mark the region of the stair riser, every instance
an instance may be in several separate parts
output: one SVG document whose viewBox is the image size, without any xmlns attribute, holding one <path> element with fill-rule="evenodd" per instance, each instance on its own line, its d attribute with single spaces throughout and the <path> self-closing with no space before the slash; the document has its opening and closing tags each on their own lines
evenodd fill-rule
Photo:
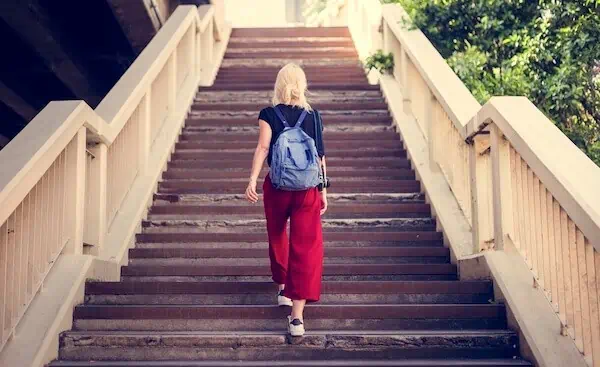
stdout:
<svg viewBox="0 0 600 367">
<path fill-rule="evenodd" d="M 218 150 L 235 148 L 236 149 L 255 149 L 257 145 L 257 141 L 248 140 L 242 141 L 223 141 L 219 142 L 215 141 L 211 142 L 194 142 L 184 141 L 176 144 L 176 150 L 193 149 L 218 149 Z M 355 141 L 351 143 L 357 149 L 366 150 L 364 151 L 375 150 L 379 152 L 384 152 L 390 150 L 405 150 L 401 148 L 401 142 L 398 140 L 380 141 L 372 140 L 367 140 L 365 141 Z M 348 150 L 349 145 L 347 141 L 331 141 L 327 140 L 327 152 L 334 152 L 342 150 Z M 257 140 L 256 135 L 254 140 Z"/>
<path fill-rule="evenodd" d="M 226 111 L 230 112 L 239 111 L 259 111 L 269 105 L 268 101 L 257 103 L 209 103 L 198 101 L 192 105 L 192 111 Z M 372 102 L 370 103 L 329 103 L 325 102 L 317 103 L 312 102 L 311 105 L 314 109 L 321 110 L 339 111 L 356 110 L 387 110 L 387 106 L 383 103 Z"/>
<path fill-rule="evenodd" d="M 134 248 L 129 250 L 129 259 L 156 258 L 161 258 L 165 259 L 176 258 L 203 258 L 207 259 L 224 258 L 267 258 L 265 251 L 261 249 L 221 249 L 217 250 L 205 249 L 192 249 L 184 247 L 170 249 L 154 250 Z M 428 256 L 437 257 L 447 257 L 450 251 L 446 248 L 423 248 L 419 247 L 411 248 L 388 248 L 384 247 L 378 248 L 332 248 L 330 247 L 325 249 L 325 257 L 360 257 L 364 258 L 371 257 L 424 257 Z"/>
<path fill-rule="evenodd" d="M 201 205 L 204 203 L 199 201 L 195 203 L 191 202 L 177 203 L 162 205 L 155 204 L 149 212 L 153 215 L 179 215 L 183 216 L 192 215 L 257 215 L 262 217 L 265 214 L 262 205 L 244 205 L 244 203 L 239 203 L 239 205 L 228 205 L 224 202 L 221 206 L 217 205 Z M 419 216 L 428 217 L 430 208 L 428 204 L 376 204 L 350 205 L 337 202 L 328 209 L 328 214 L 349 215 L 382 215 L 388 218 L 402 218 L 406 216 Z M 333 200 L 330 204 L 334 204 Z"/>
<path fill-rule="evenodd" d="M 317 67 L 303 67 L 308 80 L 317 80 L 321 81 L 320 77 L 323 76 L 344 77 L 344 76 L 364 79 L 366 77 L 365 70 L 358 65 L 346 65 L 348 66 L 330 67 L 325 66 Z M 225 67 L 218 73 L 218 77 L 227 78 L 232 81 L 238 80 L 241 81 L 246 81 L 247 76 L 256 77 L 262 77 L 271 80 L 276 76 L 280 69 L 279 67 L 275 68 L 255 66 L 256 67 L 241 69 L 238 67 Z M 365 80 L 362 84 L 367 84 Z"/>
<path fill-rule="evenodd" d="M 194 127 L 198 126 L 202 127 L 211 126 L 225 127 L 230 126 L 255 126 L 258 122 L 258 112 L 254 118 L 233 117 L 231 118 L 200 118 L 201 115 L 191 115 L 186 121 L 186 127 L 183 132 L 192 132 Z M 390 117 L 385 115 L 379 116 L 329 116 L 326 121 L 324 116 L 324 123 L 329 126 L 338 124 L 345 125 L 350 124 L 381 125 L 386 126 L 390 125 L 392 121 Z"/>
<path fill-rule="evenodd" d="M 411 164 L 408 160 L 400 158 L 394 159 L 351 159 L 327 158 L 328 166 L 334 166 L 347 168 L 366 169 L 411 169 Z M 251 164 L 252 156 L 247 159 L 234 161 L 204 160 L 173 160 L 169 162 L 168 167 L 176 169 L 249 169 Z M 331 184 L 339 187 L 339 182 Z"/>
<path fill-rule="evenodd" d="M 327 168 L 328 176 L 341 178 L 341 177 L 350 179 L 354 178 L 359 179 L 370 178 L 376 180 L 388 180 L 392 179 L 399 180 L 415 180 L 416 176 L 414 171 L 409 169 L 393 169 L 389 170 L 383 169 L 345 169 L 339 167 L 335 169 Z M 247 179 L 248 174 L 247 170 L 220 170 L 216 169 L 210 170 L 182 170 L 172 169 L 162 174 L 164 179 Z M 268 173 L 268 169 L 263 169 L 259 175 L 259 180 L 264 180 Z"/>
<path fill-rule="evenodd" d="M 374 359 L 350 361 L 344 360 L 321 360 L 299 361 L 267 361 L 269 365 L 275 367 L 353 367 L 469 367 L 531 367 L 531 364 L 520 359 L 492 359 L 470 360 L 462 359 L 458 360 L 450 358 L 440 359 L 416 358 L 418 359 L 402 359 L 393 361 L 387 360 Z M 265 361 L 179 361 L 174 362 L 164 361 L 133 362 L 125 361 L 116 362 L 106 361 L 79 362 L 77 361 L 60 361 L 51 363 L 50 367 L 230 367 L 234 366 L 243 367 L 265 367 Z"/>
<path fill-rule="evenodd" d="M 148 220 L 141 222 L 145 233 L 208 233 L 221 233 L 225 232 L 230 233 L 240 232 L 255 233 L 263 233 L 266 229 L 266 221 L 264 218 L 252 220 L 234 220 L 230 219 L 222 220 L 195 220 L 188 218 L 183 220 Z M 322 224 L 323 232 L 346 232 L 350 229 L 355 230 L 364 230 L 374 232 L 386 232 L 393 231 L 402 232 L 406 231 L 423 232 L 434 231 L 436 227 L 436 221 L 431 218 L 386 218 L 362 219 L 323 219 Z"/>
<path fill-rule="evenodd" d="M 357 73 L 354 75 L 324 75 L 319 77 L 319 81 L 323 83 L 327 82 L 338 83 L 346 82 L 355 84 L 360 83 L 367 83 L 368 81 L 367 77 L 363 74 L 361 75 Z M 276 80 L 276 73 L 269 75 L 258 75 L 250 73 L 243 78 L 244 83 L 254 82 L 261 83 L 271 83 L 275 84 Z M 214 83 L 223 84 L 237 84 L 236 78 L 238 81 L 241 77 L 237 78 L 235 77 L 218 75 Z M 311 78 L 310 74 L 307 78 Z M 315 75 L 312 79 L 316 79 Z"/>
<path fill-rule="evenodd" d="M 153 283 L 143 282 L 115 282 L 87 281 L 86 286 L 86 295 L 164 295 L 168 294 L 181 295 L 205 295 L 209 294 L 232 295 L 239 294 L 248 295 L 261 295 L 268 294 L 272 296 L 277 291 L 277 287 L 271 280 L 262 282 L 199 282 L 172 282 L 168 283 L 162 282 Z M 415 295 L 419 294 L 426 295 L 480 295 L 491 296 L 493 290 L 492 283 L 488 281 L 465 281 L 455 282 L 437 281 L 417 282 L 413 281 L 391 282 L 335 282 L 323 281 L 321 291 L 322 295 L 347 294 L 361 294 L 366 296 L 385 295 Z"/>
<path fill-rule="evenodd" d="M 182 149 L 171 155 L 173 160 L 183 160 L 187 159 L 208 160 L 218 159 L 221 160 L 241 160 L 246 159 L 251 160 L 253 156 L 253 152 L 230 152 L 219 150 L 210 151 L 186 150 Z M 337 157 L 356 158 L 379 157 L 391 157 L 406 158 L 406 152 L 402 150 L 385 150 L 367 150 L 339 151 L 333 150 L 327 152 L 328 157 Z"/>
<path fill-rule="evenodd" d="M 223 319 L 219 320 L 207 319 L 187 319 L 157 320 L 151 319 L 141 320 L 119 319 L 74 319 L 74 330 L 151 330 L 174 331 L 282 331 L 286 329 L 285 316 L 272 320 L 255 320 Z M 506 329 L 506 322 L 500 319 L 488 319 L 484 318 L 476 319 L 406 319 L 370 320 L 359 319 L 327 320 L 311 318 L 307 314 L 306 319 L 311 321 L 307 325 L 312 331 L 329 330 L 461 330 L 467 329 L 480 330 Z M 288 309 L 282 311 L 288 313 Z"/>
<path fill-rule="evenodd" d="M 382 101 L 383 97 L 379 91 L 312 91 L 309 100 L 311 106 L 320 110 L 333 112 L 337 111 L 360 110 L 370 111 L 376 109 L 370 107 L 374 105 L 380 106 L 375 110 L 381 110 L 388 111 L 389 109 Z M 272 105 L 273 91 L 267 91 L 250 92 L 244 91 L 205 91 L 201 89 L 197 93 L 191 107 L 200 106 L 210 109 L 213 104 L 217 107 L 221 106 L 238 105 L 258 105 L 261 109 Z M 246 108 L 245 111 L 253 111 L 258 112 L 257 108 Z M 358 107 L 351 109 L 347 108 L 348 105 L 355 105 Z M 219 108 L 218 110 L 228 112 L 232 110 L 224 109 Z M 324 105 L 332 107 L 330 108 L 323 108 Z M 204 109 L 197 109 L 201 111 Z"/>
<path fill-rule="evenodd" d="M 391 131 L 361 133 L 363 134 L 336 132 L 327 132 L 327 143 L 342 144 L 351 144 L 356 145 L 359 141 L 368 140 L 372 142 L 384 141 L 388 142 L 392 141 L 400 145 L 401 143 L 398 136 L 395 132 Z M 246 141 L 250 141 L 256 144 L 258 136 L 253 132 L 238 134 L 240 133 L 233 133 L 227 134 L 204 132 L 188 132 L 190 133 L 180 135 L 180 141 L 188 142 L 189 141 L 198 142 L 209 141 L 207 142 L 224 141 L 229 142 Z"/>
<path fill-rule="evenodd" d="M 349 62 L 345 60 L 335 64 L 319 62 L 312 62 L 312 60 L 303 60 L 303 68 L 308 80 L 310 75 L 318 77 L 320 74 L 325 75 L 334 75 L 338 76 L 347 75 L 366 75 L 365 71 L 357 61 Z M 260 60 L 253 60 L 254 62 L 246 68 L 236 65 L 229 64 L 221 68 L 218 75 L 223 75 L 235 79 L 239 78 L 244 79 L 249 75 L 264 75 L 262 76 L 276 75 L 284 64 L 273 66 L 276 64 L 270 63 L 261 63 Z M 245 70 L 247 73 L 243 74 Z"/>
<path fill-rule="evenodd" d="M 379 90 L 379 86 L 375 85 L 367 85 L 363 83 L 352 84 L 348 83 L 343 83 L 312 83 L 308 86 L 315 91 L 319 90 L 322 91 L 374 91 Z M 245 84 L 237 83 L 232 85 L 224 84 L 216 84 L 210 87 L 203 89 L 205 91 L 244 91 L 248 90 L 265 91 L 273 90 L 273 83 L 263 83 Z"/>
<path fill-rule="evenodd" d="M 354 59 L 358 56 L 355 51 L 335 51 L 331 52 L 325 51 L 321 52 L 317 51 L 310 52 L 289 51 L 285 52 L 273 52 L 255 53 L 251 55 L 245 53 L 229 52 L 225 53 L 224 59 L 247 59 L 252 58 L 256 60 L 267 59 L 265 60 L 276 58 L 276 59 L 289 58 L 296 58 L 308 60 L 315 59 Z"/>
<path fill-rule="evenodd" d="M 410 193 L 419 192 L 420 190 L 418 183 L 404 185 L 399 187 L 392 185 L 378 185 L 374 182 L 369 185 L 349 185 L 349 181 L 345 183 L 336 183 L 335 187 L 332 185 L 328 190 L 329 193 L 341 194 L 348 193 L 362 193 L 366 192 L 373 193 Z M 235 187 L 208 188 L 206 187 L 181 187 L 184 185 L 164 185 L 162 182 L 159 186 L 159 193 L 164 194 L 232 194 L 244 192 L 245 188 Z M 382 183 L 386 183 L 384 180 Z"/>
<path fill-rule="evenodd" d="M 333 193 L 340 192 L 385 192 L 396 193 L 408 192 L 420 192 L 420 186 L 419 182 L 411 180 L 357 180 L 355 181 L 344 181 L 332 183 L 329 191 Z M 159 183 L 159 191 L 164 192 L 168 190 L 181 193 L 203 193 L 207 192 L 236 193 L 243 193 L 247 185 L 247 182 L 215 181 L 204 181 L 200 182 L 191 180 L 167 180 Z"/>
<path fill-rule="evenodd" d="M 175 295 L 171 294 L 165 295 L 88 295 L 85 300 L 86 304 L 111 305 L 134 305 L 138 304 L 159 305 L 163 304 L 198 305 L 272 305 L 275 301 L 274 293 L 270 294 L 239 294 L 223 295 L 219 294 L 185 295 Z M 319 304 L 486 304 L 490 298 L 489 294 L 478 295 L 458 294 L 411 294 L 389 295 L 354 294 L 322 294 Z"/>
<path fill-rule="evenodd" d="M 267 258 L 218 258 L 212 259 L 198 258 L 194 259 L 186 258 L 171 258 L 167 259 L 153 258 L 137 258 L 129 260 L 129 266 L 200 266 L 204 265 L 213 266 L 255 266 L 260 265 L 268 267 L 270 263 Z M 372 258 L 350 257 L 325 257 L 322 263 L 326 264 L 443 264 L 449 262 L 449 257 L 382 257 Z"/>
<path fill-rule="evenodd" d="M 98 306 L 86 305 L 75 307 L 74 314 L 74 319 L 84 319 L 141 320 L 145 319 L 160 320 L 193 320 L 197 319 L 242 322 L 257 320 L 277 320 L 285 318 L 290 310 L 281 307 L 271 306 L 249 306 L 245 307 L 233 306 L 157 306 L 145 305 L 121 307 L 117 306 Z M 378 311 L 375 315 L 371 306 L 361 305 L 334 305 L 330 306 L 318 305 L 310 305 L 305 310 L 305 318 L 317 321 L 323 319 L 334 319 L 342 323 L 347 319 L 374 319 L 384 322 L 396 320 L 433 319 L 472 319 L 501 318 L 504 314 L 505 309 L 503 305 L 382 305 L 378 307 Z"/>
<path fill-rule="evenodd" d="M 156 346 L 150 345 L 146 347 L 132 346 L 106 348 L 102 346 L 92 346 L 65 348 L 61 350 L 60 357 L 65 359 L 80 360 L 118 361 L 128 360 L 133 361 L 187 360 L 191 361 L 198 360 L 249 361 L 253 360 L 257 361 L 274 360 L 281 361 L 288 360 L 293 361 L 298 360 L 331 359 L 356 360 L 372 358 L 374 352 L 380 359 L 395 359 L 418 358 L 426 354 L 429 358 L 467 358 L 471 359 L 490 358 L 510 358 L 515 355 L 515 349 L 509 346 L 498 348 L 488 348 L 480 346 L 463 348 L 437 348 L 433 347 L 407 348 L 382 347 L 372 346 L 368 348 L 352 348 L 316 347 L 310 346 L 302 348 L 296 347 L 243 348 L 238 347 L 226 348 L 218 348 L 187 346 L 174 346 L 169 343 L 163 346 Z"/>
<path fill-rule="evenodd" d="M 142 265 L 123 266 L 122 271 L 122 276 L 184 276 L 188 277 L 203 276 L 270 276 L 271 272 L 268 266 L 258 265 L 244 265 L 228 266 L 208 265 L 170 266 L 150 265 L 146 266 Z M 456 266 L 449 264 L 340 264 L 325 264 L 323 271 L 323 275 L 330 276 L 335 276 L 342 275 L 346 276 L 365 275 L 456 275 Z"/>
<path fill-rule="evenodd" d="M 414 212 L 421 211 L 416 209 L 420 205 L 426 205 L 424 195 L 420 193 L 381 194 L 363 193 L 358 194 L 332 194 L 328 195 L 328 202 L 339 208 L 348 207 L 352 207 L 356 205 L 362 205 L 368 210 L 376 205 L 382 208 L 387 208 L 393 205 L 397 205 L 401 208 L 400 211 L 404 211 L 404 206 L 416 205 L 409 210 Z M 154 194 L 155 205 L 171 204 L 190 205 L 217 205 L 221 204 L 225 207 L 236 206 L 255 207 L 256 205 L 248 202 L 243 193 L 235 194 L 182 195 L 172 194 Z"/>
<path fill-rule="evenodd" d="M 249 40 L 245 41 L 238 41 L 234 37 L 228 44 L 228 49 L 271 49 L 275 46 L 282 48 L 308 48 L 331 47 L 354 47 L 353 42 L 349 39 L 345 39 L 326 41 L 328 40 L 302 41 L 301 40 L 295 41 L 285 41 L 273 40 L 273 42 L 254 42 Z"/>
<path fill-rule="evenodd" d="M 351 36 L 347 27 L 328 27 L 326 28 L 236 28 L 232 30 L 231 39 L 242 38 L 285 38 L 312 37 L 310 38 L 323 37 L 342 37 L 351 40 Z"/>
<path fill-rule="evenodd" d="M 188 248 L 193 248 L 204 249 L 211 248 L 234 249 L 247 248 L 268 249 L 267 241 L 258 243 L 242 242 L 235 243 L 219 242 L 214 243 L 206 242 L 201 242 L 195 243 L 191 242 L 183 243 L 174 242 L 154 243 L 136 243 L 136 249 L 167 249 L 184 245 Z M 362 241 L 346 242 L 324 241 L 324 248 L 333 247 L 356 247 L 360 248 L 369 247 L 388 247 L 392 248 L 399 247 L 443 247 L 442 241 L 391 241 L 387 242 L 375 241 Z"/>
<path fill-rule="evenodd" d="M 272 281 L 271 275 L 245 275 L 241 276 L 229 275 L 183 276 L 154 275 L 150 275 L 131 276 L 125 275 L 121 277 L 121 280 L 127 282 L 233 282 L 254 282 L 258 281 L 263 282 Z M 427 274 L 405 274 L 383 275 L 323 275 L 322 281 L 353 281 L 357 282 L 374 281 L 456 281 L 458 276 L 455 274 L 441 274 L 437 275 Z"/>
<path fill-rule="evenodd" d="M 250 233 L 246 234 L 232 233 L 201 233 L 197 234 L 183 233 L 159 233 L 151 234 L 147 233 L 137 234 L 137 241 L 142 242 L 165 243 L 207 242 L 234 242 L 245 243 L 250 242 L 254 243 L 268 240 L 266 233 Z M 391 241 L 396 242 L 413 241 L 410 243 L 439 241 L 443 239 L 440 232 L 374 232 L 358 231 L 356 232 L 330 232 L 324 234 L 324 241 L 372 242 Z"/>
<path fill-rule="evenodd" d="M 190 213 L 184 214 L 179 209 L 179 204 L 172 207 L 174 214 L 150 214 L 148 219 L 153 221 L 176 220 L 182 220 L 186 219 L 193 220 L 208 220 L 212 219 L 217 220 L 256 220 L 265 219 L 264 211 L 261 211 L 262 206 L 259 207 L 256 213 L 247 213 L 247 212 L 236 214 L 235 212 L 227 213 L 212 213 L 208 212 L 203 214 L 194 214 L 195 209 L 203 210 L 202 207 L 193 207 L 194 210 L 190 210 Z M 424 213 L 385 212 L 376 212 L 360 213 L 344 212 L 339 210 L 333 211 L 331 206 L 323 216 L 324 219 L 337 219 L 341 220 L 350 219 L 372 219 L 396 217 L 397 218 L 427 218 L 430 214 Z M 156 210 L 156 206 L 151 210 Z M 160 208 L 165 208 L 161 206 Z"/>
</svg>

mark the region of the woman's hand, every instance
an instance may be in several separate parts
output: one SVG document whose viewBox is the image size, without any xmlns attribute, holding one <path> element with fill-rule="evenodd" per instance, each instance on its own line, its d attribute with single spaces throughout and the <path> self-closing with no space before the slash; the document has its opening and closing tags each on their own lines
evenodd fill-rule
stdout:
<svg viewBox="0 0 600 367">
<path fill-rule="evenodd" d="M 323 215 L 324 215 L 328 208 L 327 194 L 325 189 L 321 193 L 321 209 L 320 214 Z"/>
<path fill-rule="evenodd" d="M 258 202 L 259 198 L 256 189 L 257 184 L 257 180 L 253 179 L 252 178 L 249 182 L 247 187 L 245 193 L 247 199 L 250 203 L 254 203 Z"/>
</svg>

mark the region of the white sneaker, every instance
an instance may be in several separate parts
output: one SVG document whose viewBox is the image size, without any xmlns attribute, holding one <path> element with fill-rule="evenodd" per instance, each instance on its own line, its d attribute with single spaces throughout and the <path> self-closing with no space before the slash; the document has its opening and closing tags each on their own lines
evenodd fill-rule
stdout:
<svg viewBox="0 0 600 367">
<path fill-rule="evenodd" d="M 278 307 L 279 306 L 289 306 L 289 307 L 293 306 L 293 301 L 289 298 L 286 297 L 282 295 L 283 291 L 279 291 L 277 298 Z"/>
<path fill-rule="evenodd" d="M 288 316 L 288 331 L 291 336 L 295 337 L 299 337 L 304 335 L 305 334 L 305 330 L 303 322 L 299 319 L 293 319 L 293 321 L 291 316 Z"/>
</svg>

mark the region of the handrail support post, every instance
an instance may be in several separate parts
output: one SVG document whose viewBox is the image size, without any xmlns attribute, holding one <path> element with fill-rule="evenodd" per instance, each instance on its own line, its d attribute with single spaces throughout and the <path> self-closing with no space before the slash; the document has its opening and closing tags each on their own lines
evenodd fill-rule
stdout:
<svg viewBox="0 0 600 367">
<path fill-rule="evenodd" d="M 493 208 L 495 248 L 499 250 L 504 249 L 505 240 L 505 236 L 512 234 L 512 218 L 511 213 L 513 213 L 512 206 L 512 177 L 510 159 L 510 147 L 509 143 L 504 137 L 499 128 L 494 123 L 491 127 L 491 148 L 492 170 Z"/>
</svg>

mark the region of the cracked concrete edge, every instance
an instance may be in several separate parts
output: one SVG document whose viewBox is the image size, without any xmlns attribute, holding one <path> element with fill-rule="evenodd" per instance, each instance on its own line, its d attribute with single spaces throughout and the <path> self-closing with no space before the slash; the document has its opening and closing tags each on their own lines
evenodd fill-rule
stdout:
<svg viewBox="0 0 600 367">
<path fill-rule="evenodd" d="M 426 201 L 430 203 L 433 217 L 437 219 L 438 228 L 443 232 L 445 245 L 449 247 L 453 262 L 458 263 L 463 259 L 473 254 L 472 235 L 470 226 L 443 175 L 438 169 L 437 173 L 430 165 L 428 146 L 416 120 L 411 116 L 406 114 L 403 109 L 403 97 L 401 89 L 397 81 L 391 75 L 382 75 L 380 79 L 380 86 L 387 103 L 396 128 L 402 138 L 403 143 L 418 179 L 421 183 L 421 187 L 426 196 Z"/>
<path fill-rule="evenodd" d="M 583 355 L 579 352 L 570 337 L 561 335 L 561 323 L 553 308 L 541 289 L 533 287 L 533 276 L 530 270 L 516 250 L 509 248 L 504 251 L 486 251 L 482 256 L 493 280 L 496 299 L 504 303 L 507 308 L 507 316 L 509 327 L 519 332 L 521 354 L 536 366 L 541 367 L 588 367 Z"/>
</svg>

